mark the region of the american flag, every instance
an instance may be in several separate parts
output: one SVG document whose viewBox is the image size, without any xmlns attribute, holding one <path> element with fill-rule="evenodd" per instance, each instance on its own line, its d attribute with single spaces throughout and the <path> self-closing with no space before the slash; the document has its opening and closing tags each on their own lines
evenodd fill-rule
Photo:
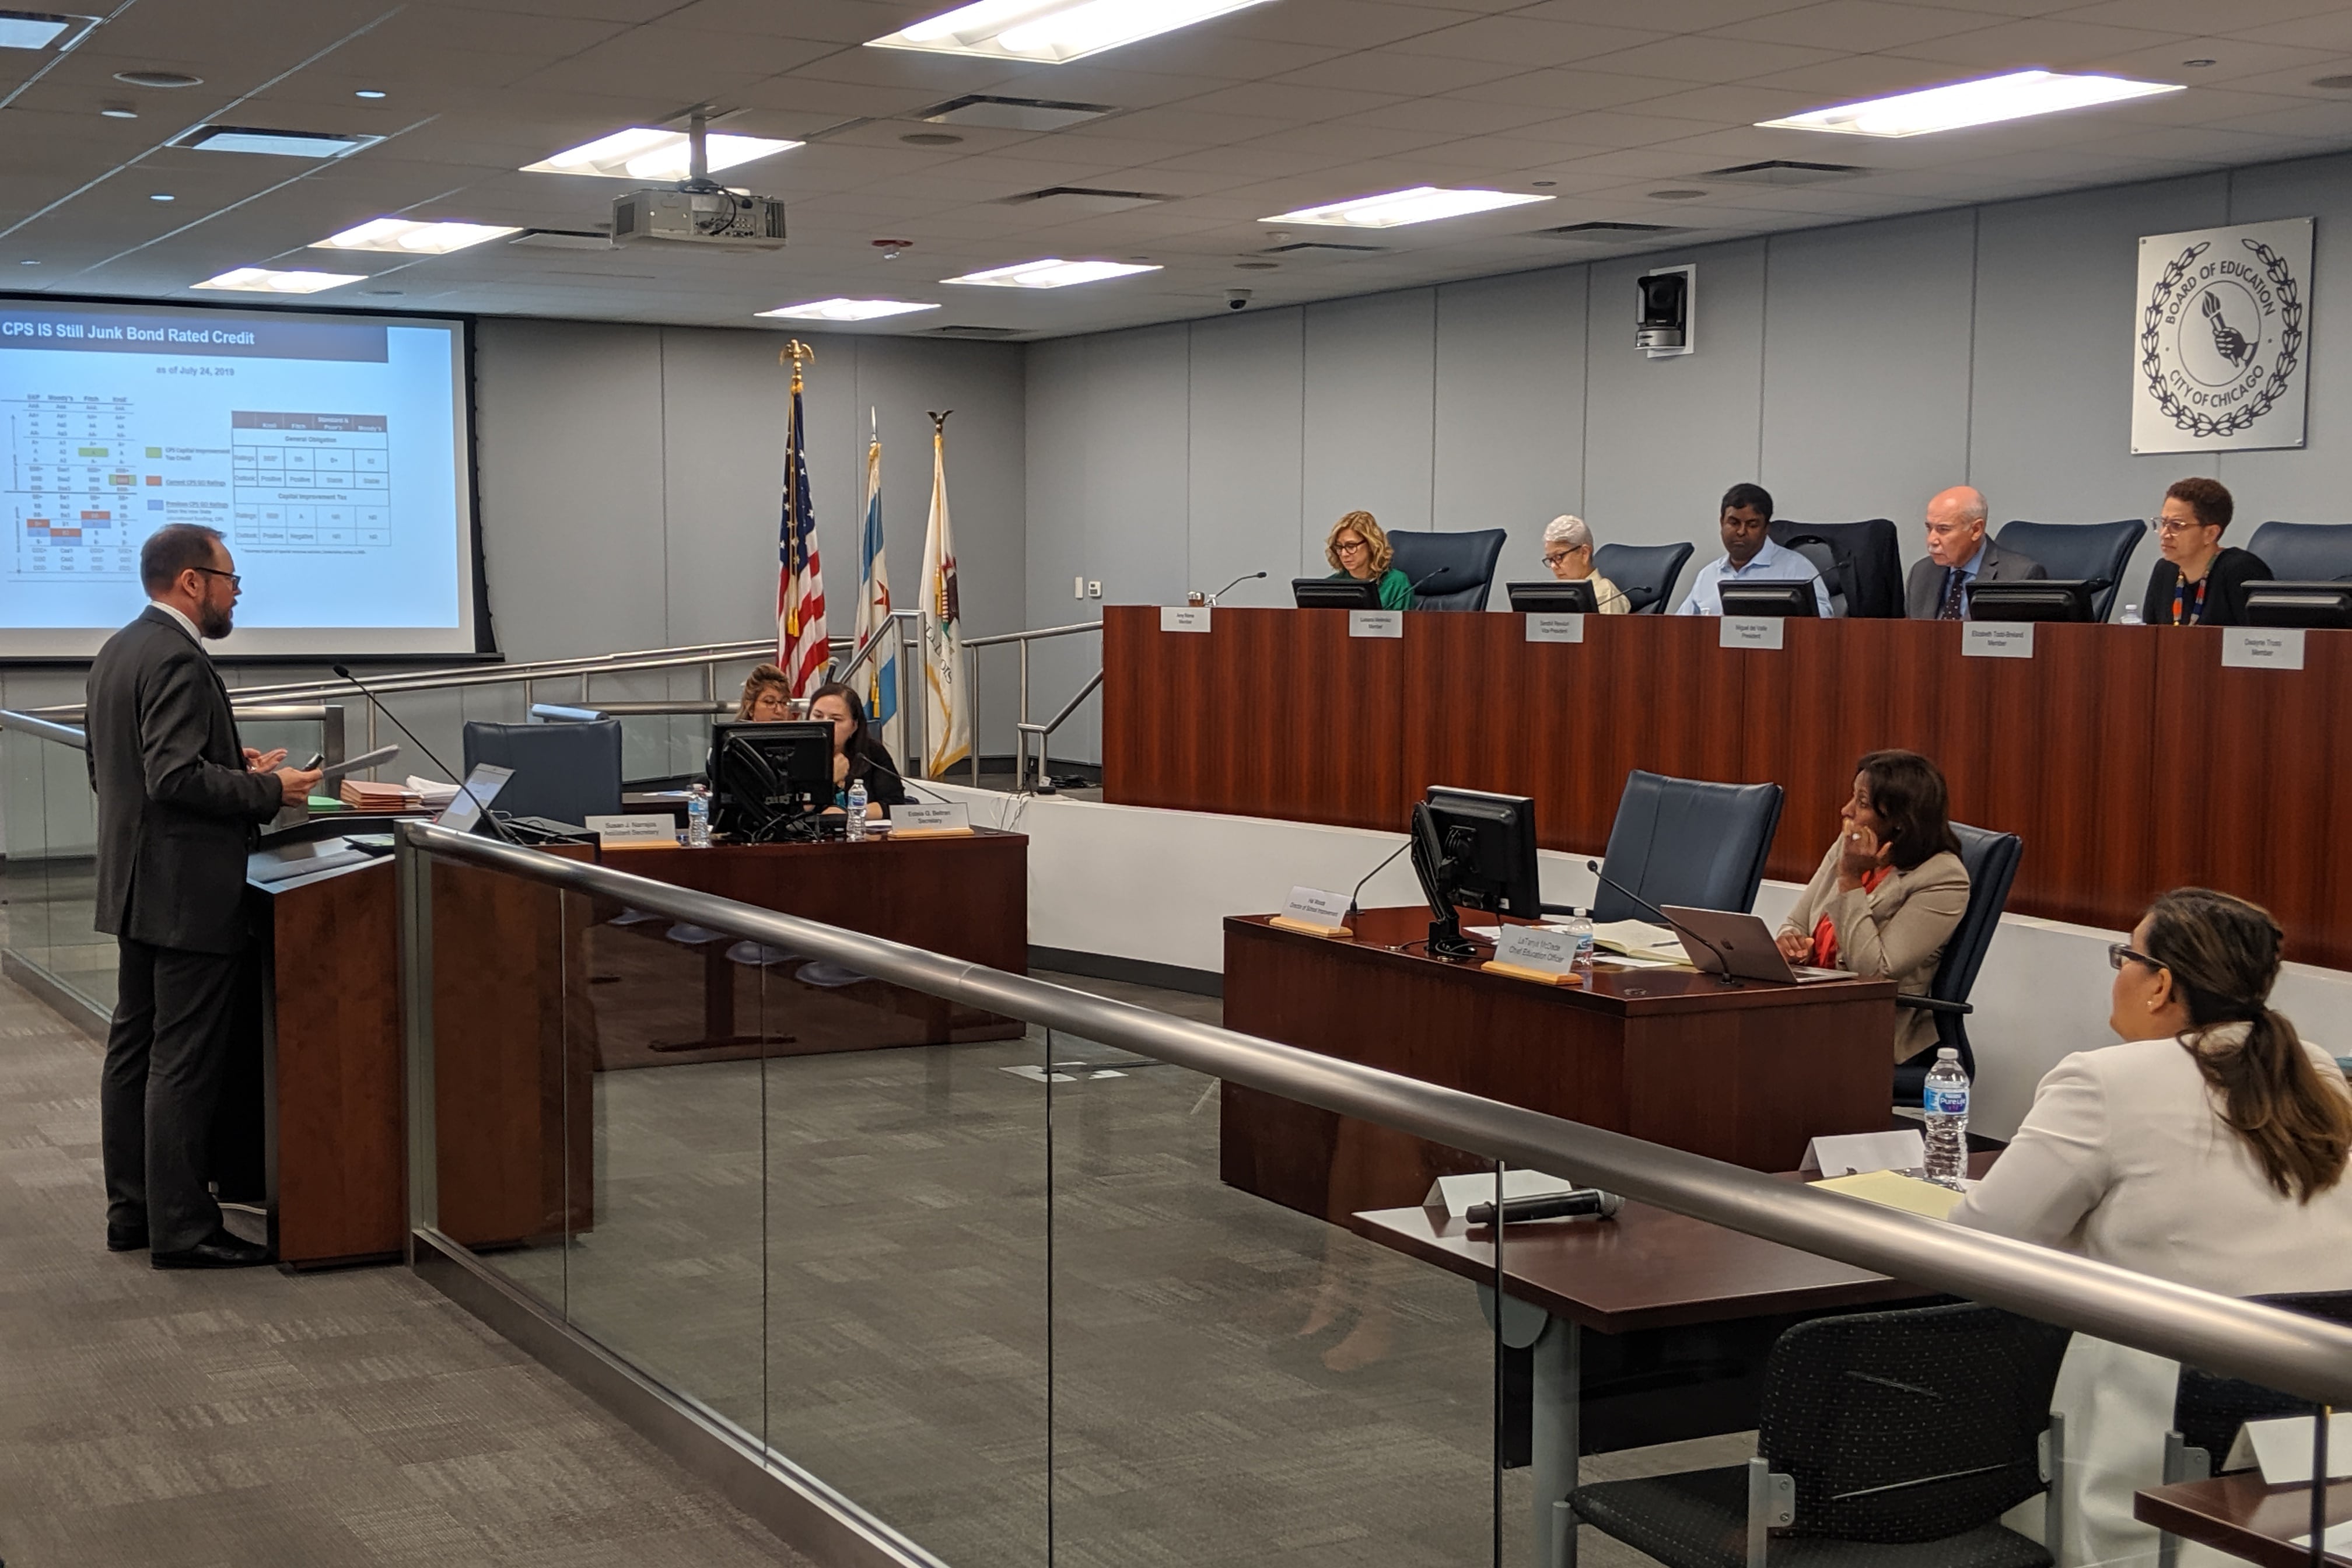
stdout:
<svg viewBox="0 0 2352 1568">
<path fill-rule="evenodd" d="M 790 678 L 792 695 L 805 698 L 824 683 L 829 669 L 829 651 L 817 534 L 813 516 L 803 446 L 802 395 L 796 380 L 790 401 L 779 549 L 778 625 L 778 663 Z"/>
</svg>

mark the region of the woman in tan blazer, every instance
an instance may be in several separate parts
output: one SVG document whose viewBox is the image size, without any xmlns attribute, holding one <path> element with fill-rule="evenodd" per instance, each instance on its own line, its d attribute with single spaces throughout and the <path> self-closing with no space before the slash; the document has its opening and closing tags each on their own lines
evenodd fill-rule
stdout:
<svg viewBox="0 0 2352 1568">
<path fill-rule="evenodd" d="M 1930 760 L 1912 752 L 1891 750 L 1872 752 L 1859 761 L 1852 796 L 1841 809 L 1841 833 L 1778 933 L 1779 946 L 1790 962 L 1848 970 L 1863 975 L 1893 978 L 1903 994 L 1924 994 L 1931 984 L 1944 947 L 1966 910 L 1970 883 L 1950 828 L 1945 777 Z M 1922 1010 L 1899 1009 L 1892 1058 L 1898 1064 L 1936 1045 L 1932 1016 Z"/>
</svg>

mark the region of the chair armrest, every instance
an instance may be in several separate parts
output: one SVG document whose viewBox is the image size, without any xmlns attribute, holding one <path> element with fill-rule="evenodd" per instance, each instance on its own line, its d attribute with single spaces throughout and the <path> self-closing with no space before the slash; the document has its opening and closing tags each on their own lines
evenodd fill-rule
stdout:
<svg viewBox="0 0 2352 1568">
<path fill-rule="evenodd" d="M 1960 1016 L 1972 1015 L 1973 1009 L 1971 1004 L 1939 999 L 1921 994 L 1898 994 L 1895 1000 L 1897 1005 L 1936 1013 Z"/>
</svg>

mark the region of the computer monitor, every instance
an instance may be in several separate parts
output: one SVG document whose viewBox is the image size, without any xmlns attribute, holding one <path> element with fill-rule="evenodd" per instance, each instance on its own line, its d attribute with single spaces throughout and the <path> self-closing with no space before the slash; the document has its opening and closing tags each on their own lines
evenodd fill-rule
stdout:
<svg viewBox="0 0 2352 1568">
<path fill-rule="evenodd" d="M 1381 609 L 1378 581 L 1340 577 L 1337 578 L 1295 578 L 1292 584 L 1295 603 L 1297 608 Z"/>
<path fill-rule="evenodd" d="M 2011 582 L 1975 582 L 1969 591 L 1969 619 L 1990 622 L 2090 622 L 2097 619 L 2094 612 L 2094 593 L 2106 584 L 2103 580 L 2034 579 Z"/>
<path fill-rule="evenodd" d="M 1511 608 L 1517 612 L 1538 612 L 1598 614 L 1597 595 L 1591 580 L 1514 582 L 1506 585 Z"/>
<path fill-rule="evenodd" d="M 2245 618 L 2247 625 L 2274 627 L 2352 628 L 2352 579 L 2318 582 L 2266 580 L 2249 583 L 2245 589 Z"/>
<path fill-rule="evenodd" d="M 1461 907 L 1536 920 L 1542 910 L 1537 863 L 1534 802 L 1529 798 L 1433 785 L 1412 811 L 1412 862 L 1433 914 L 1429 947 L 1434 957 L 1467 957 L 1472 951 L 1459 931 L 1454 911 Z"/>
<path fill-rule="evenodd" d="M 1786 582 L 1725 583 L 1718 591 L 1725 617 L 1754 618 L 1818 618 L 1822 611 L 1811 580 Z"/>
<path fill-rule="evenodd" d="M 713 829 L 757 842 L 781 837 L 814 836 L 820 814 L 833 803 L 833 727 L 830 723 L 805 721 L 763 722 L 723 720 L 713 723 L 709 769 Z"/>
</svg>

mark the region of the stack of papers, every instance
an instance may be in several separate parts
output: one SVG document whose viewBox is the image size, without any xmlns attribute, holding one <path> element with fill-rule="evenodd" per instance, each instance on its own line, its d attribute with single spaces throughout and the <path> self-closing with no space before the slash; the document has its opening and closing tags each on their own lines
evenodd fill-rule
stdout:
<svg viewBox="0 0 2352 1568">
<path fill-rule="evenodd" d="M 1679 962 L 1686 958 L 1680 937 L 1668 927 L 1636 920 L 1596 923 L 1594 931 L 1597 950 L 1636 958 L 1664 959 Z"/>
<path fill-rule="evenodd" d="M 1877 1171 L 1859 1174 L 1831 1178 L 1812 1184 L 1817 1190 L 1834 1192 L 1931 1218 L 1945 1219 L 1964 1196 L 1961 1193 L 1933 1183 L 1889 1171 Z"/>
<path fill-rule="evenodd" d="M 380 814 L 415 813 L 444 809 L 457 794 L 457 786 L 411 775 L 401 783 L 377 782 L 345 776 L 340 785 L 340 800 L 346 805 L 360 811 Z"/>
<path fill-rule="evenodd" d="M 454 800 L 459 788 L 454 784 L 429 780 L 412 774 L 404 781 L 404 787 L 417 797 L 425 806 L 436 809 L 445 807 Z"/>
</svg>

